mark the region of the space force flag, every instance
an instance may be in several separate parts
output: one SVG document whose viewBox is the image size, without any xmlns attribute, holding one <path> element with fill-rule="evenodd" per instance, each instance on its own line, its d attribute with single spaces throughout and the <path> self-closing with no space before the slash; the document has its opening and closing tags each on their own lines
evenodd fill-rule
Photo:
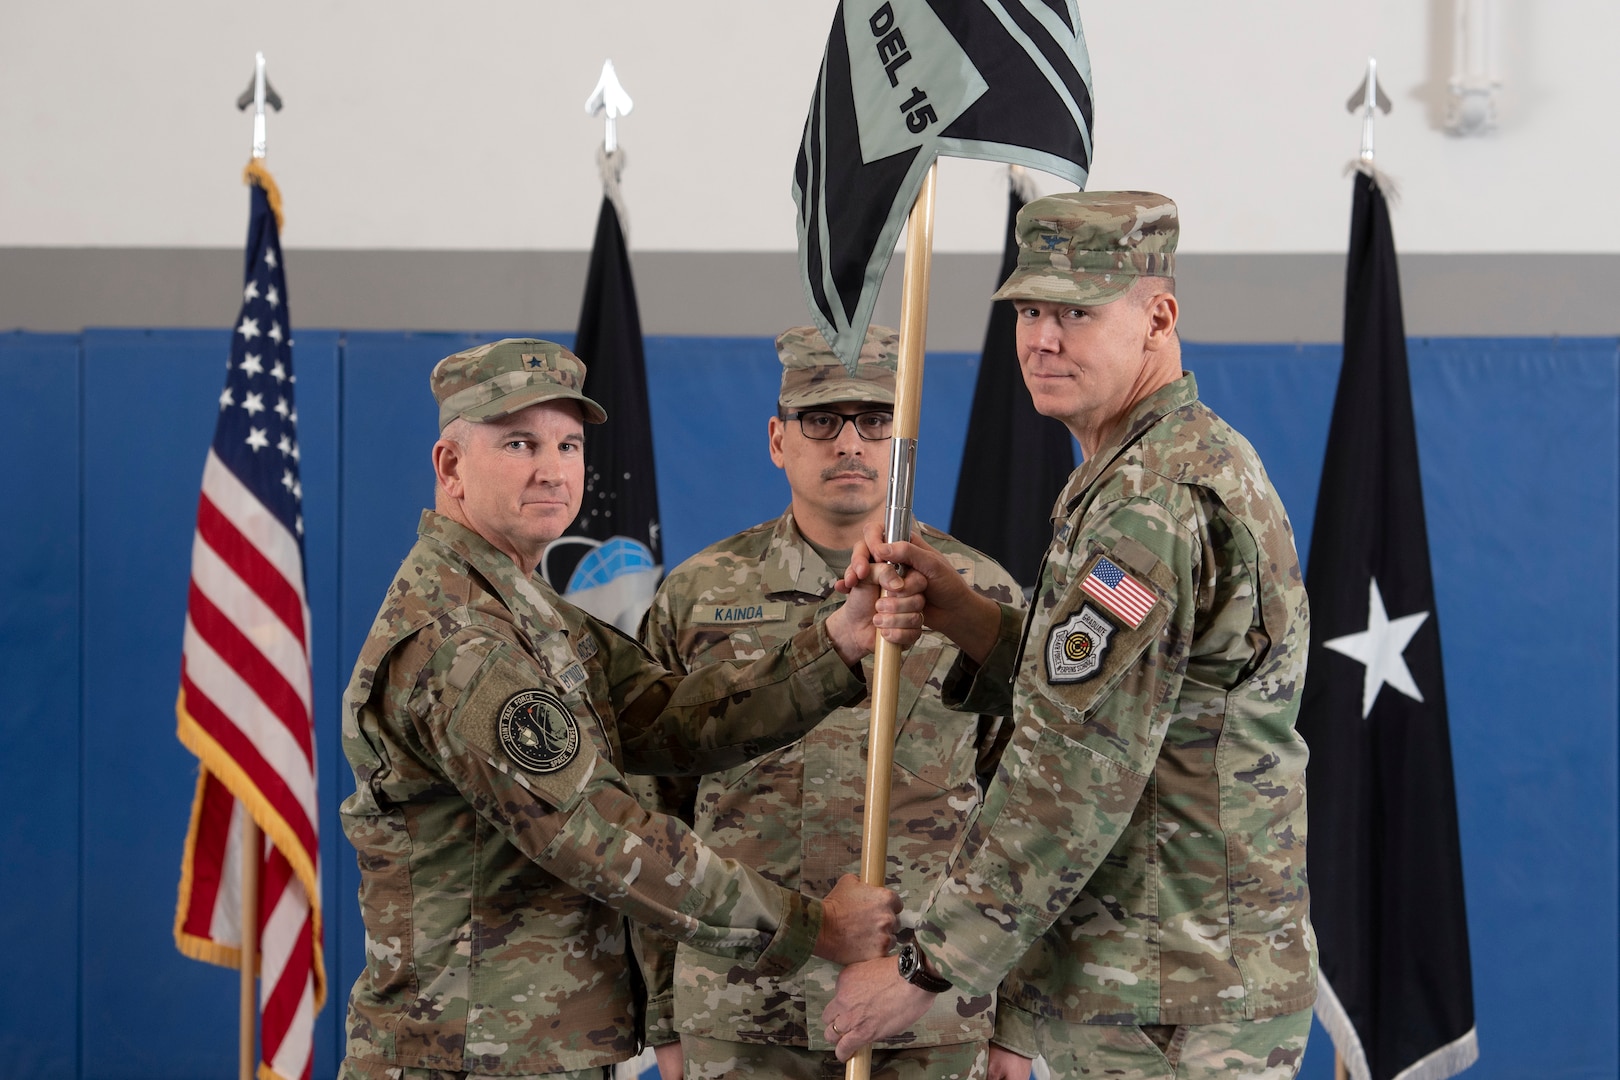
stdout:
<svg viewBox="0 0 1620 1080">
<path fill-rule="evenodd" d="M 634 635 L 657 590 L 663 571 L 655 463 L 643 339 L 630 259 L 618 210 L 612 197 L 603 197 L 573 351 L 588 366 L 583 392 L 604 407 L 608 419 L 589 435 L 585 448 L 586 483 L 579 516 L 565 534 L 546 548 L 541 567 L 546 580 L 576 606 Z"/>
<path fill-rule="evenodd" d="M 794 172 L 801 277 L 814 322 L 847 365 L 854 365 L 890 255 L 928 168 L 939 154 L 993 160 L 1040 169 L 1084 186 L 1090 164 L 1092 107 L 1090 66 L 1075 0 L 843 0 L 835 13 Z"/>
</svg>

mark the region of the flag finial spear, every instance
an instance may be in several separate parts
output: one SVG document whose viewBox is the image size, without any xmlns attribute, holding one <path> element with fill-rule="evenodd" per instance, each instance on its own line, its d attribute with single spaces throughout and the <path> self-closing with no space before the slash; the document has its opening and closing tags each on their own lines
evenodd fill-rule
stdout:
<svg viewBox="0 0 1620 1080">
<path fill-rule="evenodd" d="M 1358 171 L 1368 176 L 1391 203 L 1397 199 L 1399 192 L 1394 180 L 1375 166 L 1374 143 L 1375 112 L 1381 111 L 1387 115 L 1393 108 L 1378 79 L 1376 59 L 1369 57 L 1366 77 L 1346 102 L 1349 113 L 1361 112 L 1363 118 L 1360 156 L 1345 167 L 1346 175 Z"/>
<path fill-rule="evenodd" d="M 1368 57 L 1367 73 L 1362 82 L 1347 101 L 1347 111 L 1354 113 L 1358 111 L 1362 112 L 1363 120 L 1360 161 L 1370 168 L 1374 163 L 1374 124 L 1375 110 L 1380 110 L 1387 115 L 1393 107 L 1378 81 L 1376 58 Z"/>
<path fill-rule="evenodd" d="M 250 104 L 254 107 L 254 120 L 252 154 L 252 159 L 263 159 L 266 155 L 266 131 L 265 110 L 267 105 L 279 112 L 282 107 L 282 100 L 267 79 L 264 53 L 256 51 L 254 74 L 247 89 L 239 97 L 236 103 L 239 110 L 246 110 Z"/>
<path fill-rule="evenodd" d="M 604 63 L 601 74 L 595 87 L 585 104 L 585 110 L 590 117 L 606 112 L 606 125 L 604 147 L 606 153 L 611 154 L 617 149 L 616 122 L 618 117 L 629 114 L 633 108 L 633 101 L 619 82 L 612 60 L 608 59 Z"/>
</svg>

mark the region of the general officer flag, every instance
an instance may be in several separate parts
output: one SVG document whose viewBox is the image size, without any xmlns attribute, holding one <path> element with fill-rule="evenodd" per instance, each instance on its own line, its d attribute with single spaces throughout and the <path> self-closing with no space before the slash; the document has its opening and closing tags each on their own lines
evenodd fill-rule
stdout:
<svg viewBox="0 0 1620 1080">
<path fill-rule="evenodd" d="M 574 604 L 634 635 L 656 591 L 663 569 L 653 445 L 642 334 L 631 267 L 617 208 L 611 198 L 604 197 L 599 215 L 574 351 L 588 366 L 584 393 L 605 408 L 607 421 L 588 430 L 585 451 L 586 485 L 580 513 L 570 531 L 547 548 L 542 566 L 545 578 Z"/>
<path fill-rule="evenodd" d="M 1440 637 L 1429 556 L 1395 252 L 1385 198 L 1369 175 L 1356 174 L 1346 293 L 1343 359 L 1315 516 L 1307 579 L 1314 626 L 1299 728 L 1309 745 L 1311 918 L 1319 941 L 1321 972 L 1316 1011 L 1353 1077 L 1359 1080 L 1437 1080 L 1460 1071 L 1477 1060 L 1468 937 Z"/>
<path fill-rule="evenodd" d="M 279 241 L 279 195 L 267 171 L 256 161 L 248 167 L 251 201 L 242 304 L 233 332 L 213 442 L 206 458 L 197 513 L 177 709 L 179 740 L 200 760 L 199 778 L 185 846 L 174 935 L 179 950 L 191 957 L 239 969 L 242 961 L 240 876 L 242 815 L 250 814 L 264 836 L 258 880 L 261 1080 L 306 1080 L 311 1075 L 314 1015 L 324 1001 L 310 649 L 310 619 L 305 587 L 298 425 L 286 285 Z"/>
<path fill-rule="evenodd" d="M 1061 422 L 1038 414 L 1024 384 L 1015 349 L 1016 314 L 1012 300 L 993 301 L 967 428 L 966 447 L 960 468 L 949 532 L 959 539 L 997 559 L 1026 590 L 1034 587 L 1052 534 L 1051 507 L 1074 466 L 1073 439 Z M 1016 189 L 1009 192 L 1007 239 L 997 284 L 1008 279 L 1017 264 L 1016 216 L 1024 201 Z"/>
<path fill-rule="evenodd" d="M 1092 104 L 1089 61 L 1075 0 L 843 0 L 835 13 L 794 172 L 801 277 L 814 323 L 852 371 L 889 258 L 927 170 L 939 154 L 1020 164 L 1061 176 L 1083 188 L 1090 165 Z"/>
</svg>

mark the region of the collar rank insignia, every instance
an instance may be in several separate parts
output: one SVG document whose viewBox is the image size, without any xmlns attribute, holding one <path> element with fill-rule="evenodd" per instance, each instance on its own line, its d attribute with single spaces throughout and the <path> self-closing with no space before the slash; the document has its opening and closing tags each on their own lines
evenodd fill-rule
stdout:
<svg viewBox="0 0 1620 1080">
<path fill-rule="evenodd" d="M 497 728 L 502 747 L 519 766 L 530 772 L 542 774 L 555 772 L 567 766 L 579 751 L 580 737 L 578 723 L 563 702 L 553 694 L 537 689 L 519 691 L 508 699 L 500 713 Z"/>
<path fill-rule="evenodd" d="M 1080 610 L 1063 622 L 1052 626 L 1046 645 L 1046 671 L 1048 682 L 1053 684 L 1081 682 L 1093 676 L 1100 668 L 1115 626 L 1090 604 L 1083 604 Z"/>
<path fill-rule="evenodd" d="M 1100 555 L 1081 584 L 1082 590 L 1098 601 L 1102 606 L 1125 622 L 1128 627 L 1134 630 L 1151 611 L 1158 599 L 1122 569 L 1107 558 Z"/>
</svg>

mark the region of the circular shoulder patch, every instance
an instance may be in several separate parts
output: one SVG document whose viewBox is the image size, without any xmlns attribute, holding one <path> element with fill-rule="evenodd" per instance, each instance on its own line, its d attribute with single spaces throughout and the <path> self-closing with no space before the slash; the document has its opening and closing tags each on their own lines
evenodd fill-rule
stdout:
<svg viewBox="0 0 1620 1080">
<path fill-rule="evenodd" d="M 497 725 L 501 745 L 515 762 L 528 772 L 549 773 L 563 769 L 578 753 L 580 742 L 579 724 L 561 700 L 550 693 L 535 688 L 515 693 L 503 706 Z"/>
</svg>

